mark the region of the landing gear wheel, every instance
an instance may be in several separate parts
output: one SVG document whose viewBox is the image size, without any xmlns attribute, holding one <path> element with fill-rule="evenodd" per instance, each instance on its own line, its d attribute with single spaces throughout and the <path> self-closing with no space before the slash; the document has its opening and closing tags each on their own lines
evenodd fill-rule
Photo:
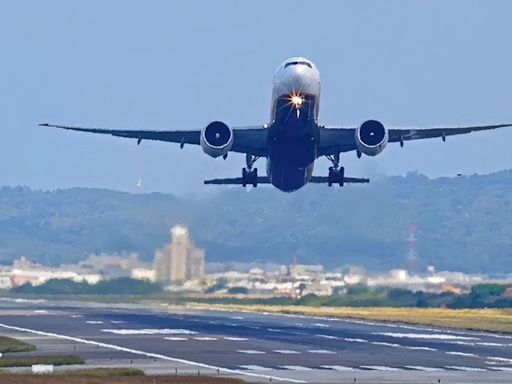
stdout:
<svg viewBox="0 0 512 384">
<path fill-rule="evenodd" d="M 338 184 L 341 188 L 344 184 L 344 167 L 340 167 L 339 170 L 337 167 L 333 166 L 329 168 L 328 182 L 328 186 L 330 187 L 334 184 Z"/>
<path fill-rule="evenodd" d="M 250 173 L 252 173 L 253 183 L 254 184 L 252 184 L 255 189 L 257 186 L 258 179 L 258 175 L 257 168 L 256 168 Z"/>
<path fill-rule="evenodd" d="M 242 172 L 242 179 L 243 181 L 242 186 L 245 187 L 247 186 L 248 173 L 245 167 L 244 169 L 243 167 Z"/>
<path fill-rule="evenodd" d="M 244 167 L 242 170 L 242 186 L 245 187 L 249 184 L 252 184 L 253 187 L 257 187 L 258 181 L 258 177 L 257 168 L 251 169 L 253 170 L 248 170 Z"/>
</svg>

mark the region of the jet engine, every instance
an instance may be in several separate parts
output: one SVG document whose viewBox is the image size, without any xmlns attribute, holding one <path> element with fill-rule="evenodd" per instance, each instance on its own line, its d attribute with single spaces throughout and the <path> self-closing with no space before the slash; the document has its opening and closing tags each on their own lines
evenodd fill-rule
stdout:
<svg viewBox="0 0 512 384">
<path fill-rule="evenodd" d="M 214 158 L 227 155 L 233 144 L 233 131 L 224 123 L 220 121 L 214 121 L 206 126 L 201 132 L 200 139 L 200 143 L 204 152 Z"/>
<path fill-rule="evenodd" d="M 367 120 L 358 127 L 355 132 L 355 140 L 357 148 L 359 152 L 369 156 L 374 156 L 382 152 L 388 142 L 389 136 L 388 131 L 381 122 L 374 120 Z"/>
</svg>

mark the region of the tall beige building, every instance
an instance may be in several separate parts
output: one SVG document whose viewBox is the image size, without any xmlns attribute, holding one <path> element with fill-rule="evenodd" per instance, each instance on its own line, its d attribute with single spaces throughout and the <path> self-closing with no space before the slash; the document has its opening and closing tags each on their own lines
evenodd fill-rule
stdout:
<svg viewBox="0 0 512 384">
<path fill-rule="evenodd" d="M 155 276 L 158 281 L 168 281 L 178 283 L 201 278 L 204 274 L 205 266 L 205 254 L 204 250 L 196 248 L 190 238 L 187 228 L 179 225 L 172 228 L 170 232 L 171 236 L 171 243 L 159 250 L 155 252 L 155 258 L 154 262 Z"/>
</svg>

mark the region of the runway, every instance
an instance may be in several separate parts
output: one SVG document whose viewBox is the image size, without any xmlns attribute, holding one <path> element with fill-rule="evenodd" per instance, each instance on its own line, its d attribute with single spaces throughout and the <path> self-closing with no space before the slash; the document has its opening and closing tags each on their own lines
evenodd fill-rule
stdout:
<svg viewBox="0 0 512 384">
<path fill-rule="evenodd" d="M 36 338 L 43 346 L 41 353 L 45 353 L 45 345 L 57 345 L 67 353 L 81 355 L 91 364 L 138 362 L 146 362 L 149 370 L 156 372 L 202 372 L 238 376 L 246 380 L 256 382 L 282 381 L 287 382 L 334 383 L 355 378 L 362 382 L 432 382 L 440 379 L 452 382 L 479 382 L 510 383 L 512 375 L 512 335 L 506 335 L 397 324 L 377 323 L 345 319 L 338 320 L 293 316 L 200 310 L 161 309 L 148 310 L 137 307 L 125 308 L 111 308 L 100 305 L 70 305 L 66 303 L 15 303 L 4 301 L 0 303 L 0 334 L 15 334 Z"/>
</svg>

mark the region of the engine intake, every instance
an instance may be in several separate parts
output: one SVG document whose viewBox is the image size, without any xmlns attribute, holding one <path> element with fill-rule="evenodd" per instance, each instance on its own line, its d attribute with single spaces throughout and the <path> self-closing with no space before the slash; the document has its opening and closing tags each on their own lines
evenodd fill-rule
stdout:
<svg viewBox="0 0 512 384">
<path fill-rule="evenodd" d="M 200 143 L 204 152 L 210 156 L 215 158 L 216 157 L 227 155 L 233 144 L 233 131 L 224 123 L 220 121 L 214 121 L 206 126 L 201 132 Z"/>
<path fill-rule="evenodd" d="M 369 156 L 374 156 L 382 152 L 388 142 L 389 136 L 387 130 L 382 123 L 376 120 L 367 120 L 361 124 L 361 126 L 356 129 L 355 136 L 356 145 L 359 151 Z"/>
</svg>

